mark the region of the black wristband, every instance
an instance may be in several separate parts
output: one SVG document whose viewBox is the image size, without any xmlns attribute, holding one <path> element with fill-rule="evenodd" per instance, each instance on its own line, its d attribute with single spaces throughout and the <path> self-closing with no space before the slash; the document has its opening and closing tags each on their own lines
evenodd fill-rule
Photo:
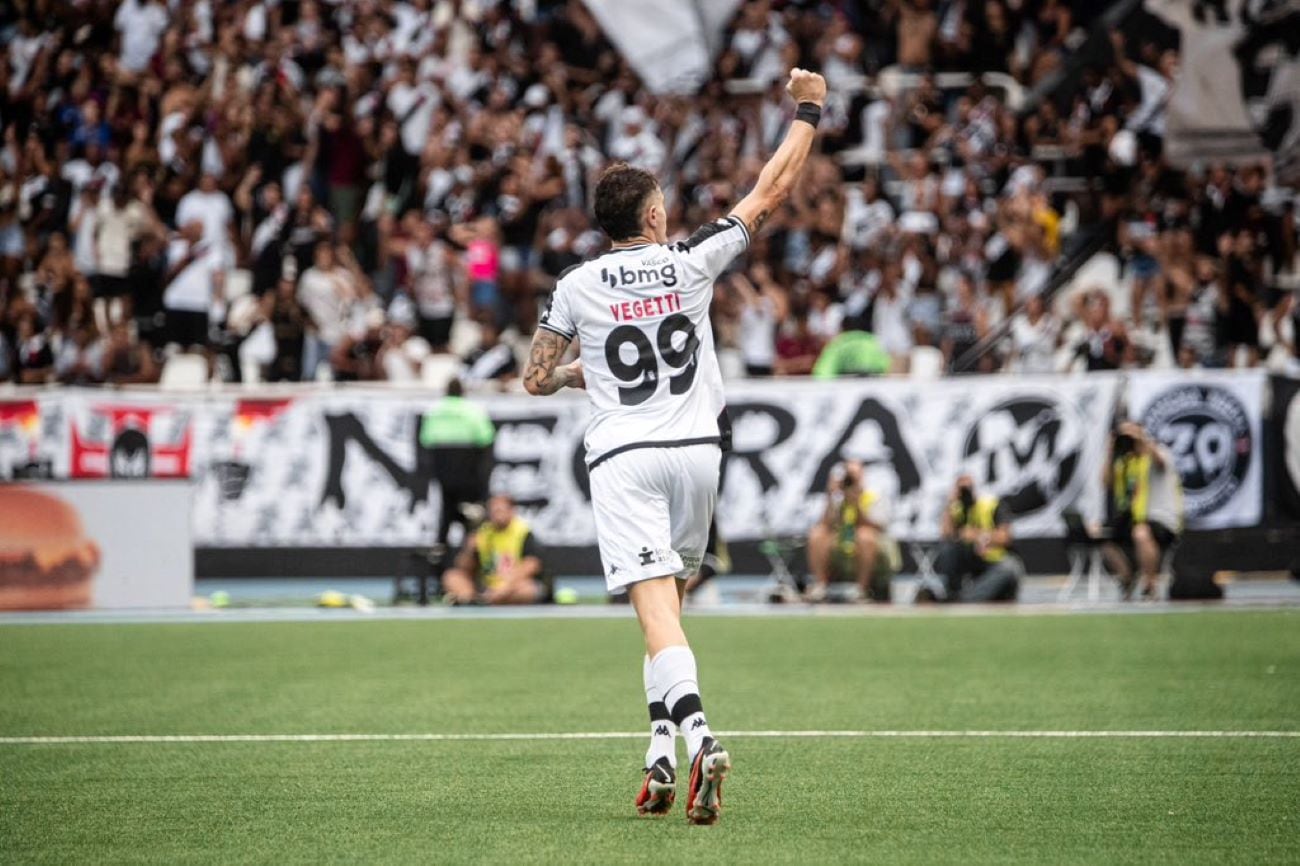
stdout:
<svg viewBox="0 0 1300 866">
<path fill-rule="evenodd" d="M 805 102 L 798 103 L 795 119 L 807 122 L 816 128 L 820 120 L 822 112 L 822 107 L 813 102 Z"/>
</svg>

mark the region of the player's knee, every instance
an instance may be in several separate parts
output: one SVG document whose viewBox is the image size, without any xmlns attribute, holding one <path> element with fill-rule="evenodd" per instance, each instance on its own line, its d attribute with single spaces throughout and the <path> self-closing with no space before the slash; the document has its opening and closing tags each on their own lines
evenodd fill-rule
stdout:
<svg viewBox="0 0 1300 866">
<path fill-rule="evenodd" d="M 808 543 L 810 547 L 815 546 L 819 547 L 825 545 L 829 541 L 833 534 L 830 528 L 826 526 L 823 522 L 819 521 L 810 528 L 808 535 Z"/>
<path fill-rule="evenodd" d="M 1132 531 L 1132 536 L 1135 542 L 1144 545 L 1149 545 L 1154 543 L 1154 537 L 1152 532 L 1148 523 L 1142 522 L 1134 525 Z"/>
</svg>

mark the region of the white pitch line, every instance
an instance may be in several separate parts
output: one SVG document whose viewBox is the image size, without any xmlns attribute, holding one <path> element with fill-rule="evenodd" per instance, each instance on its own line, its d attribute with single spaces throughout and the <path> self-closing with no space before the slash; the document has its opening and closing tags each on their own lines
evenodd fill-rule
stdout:
<svg viewBox="0 0 1300 866">
<path fill-rule="evenodd" d="M 277 734 L 22 736 L 0 737 L 0 745 L 121 744 L 370 742 L 422 741 L 427 742 L 585 740 L 640 739 L 647 735 L 643 732 L 521 732 L 440 734 L 435 733 Z M 759 730 L 720 732 L 719 737 L 738 738 L 891 738 L 895 739 L 940 738 L 1145 739 L 1204 738 L 1243 739 L 1300 739 L 1300 731 L 1213 730 L 1097 730 L 1089 731 L 1043 730 Z"/>
</svg>

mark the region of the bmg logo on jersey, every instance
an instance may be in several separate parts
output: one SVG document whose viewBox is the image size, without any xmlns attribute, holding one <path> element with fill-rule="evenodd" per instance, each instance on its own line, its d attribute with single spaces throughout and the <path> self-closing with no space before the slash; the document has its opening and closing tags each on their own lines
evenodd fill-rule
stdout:
<svg viewBox="0 0 1300 866">
<path fill-rule="evenodd" d="M 629 267 L 621 265 L 616 268 L 606 267 L 601 269 L 601 281 L 612 288 L 660 284 L 666 287 L 675 287 L 678 282 L 675 265 L 671 260 L 658 266 L 642 267 Z"/>
</svg>

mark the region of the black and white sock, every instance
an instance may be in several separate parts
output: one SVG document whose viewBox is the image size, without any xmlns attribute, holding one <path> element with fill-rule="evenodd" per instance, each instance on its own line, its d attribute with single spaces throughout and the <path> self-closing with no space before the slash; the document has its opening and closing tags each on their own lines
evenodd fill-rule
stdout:
<svg viewBox="0 0 1300 866">
<path fill-rule="evenodd" d="M 653 678 L 651 662 L 647 654 L 643 659 L 643 678 L 650 719 L 650 741 L 645 760 L 645 768 L 650 768 L 660 757 L 666 757 L 671 767 L 676 767 L 676 754 L 675 741 L 677 733 L 677 726 L 673 721 L 659 689 Z"/>
<path fill-rule="evenodd" d="M 699 690 L 696 661 L 692 652 L 687 646 L 672 646 L 660 651 L 651 662 L 651 673 L 671 717 L 686 740 L 689 758 L 693 761 L 705 738 L 712 735 L 703 711 Z"/>
</svg>

